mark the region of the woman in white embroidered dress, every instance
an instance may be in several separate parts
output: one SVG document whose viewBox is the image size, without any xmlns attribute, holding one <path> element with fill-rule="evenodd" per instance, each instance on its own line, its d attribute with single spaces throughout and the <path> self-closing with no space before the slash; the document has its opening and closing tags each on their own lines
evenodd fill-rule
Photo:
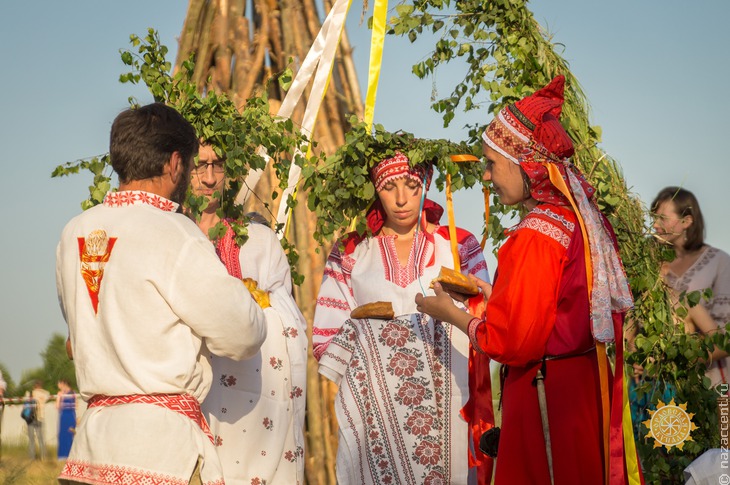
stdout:
<svg viewBox="0 0 730 485">
<path fill-rule="evenodd" d="M 339 385 L 335 407 L 340 430 L 336 469 L 338 484 L 392 484 L 469 483 L 467 423 L 459 413 L 468 398 L 468 373 L 469 343 L 466 336 L 448 324 L 436 321 L 416 311 L 414 297 L 427 288 L 442 266 L 453 267 L 448 228 L 437 225 L 443 209 L 426 198 L 420 211 L 423 192 L 429 186 L 432 169 L 420 165 L 411 167 L 407 158 L 400 152 L 393 157 L 382 161 L 370 173 L 378 198 L 368 212 L 368 225 L 374 236 L 365 238 L 352 232 L 335 245 L 328 259 L 317 301 L 313 327 L 314 356 L 319 360 L 319 372 Z M 488 280 L 487 267 L 480 247 L 474 235 L 457 228 L 458 246 L 462 272 Z M 392 302 L 395 319 L 350 319 L 350 312 L 358 306 L 379 301 Z"/>
<path fill-rule="evenodd" d="M 259 289 L 268 293 L 270 307 L 264 308 L 268 328 L 267 337 L 259 352 L 250 359 L 238 361 L 212 355 L 213 385 L 201 407 L 210 425 L 221 461 L 226 483 L 232 485 L 268 484 L 292 485 L 304 483 L 304 426 L 307 348 L 306 323 L 293 298 L 289 264 L 278 239 L 271 229 L 259 223 L 248 223 L 248 240 L 242 245 L 237 244 L 229 221 L 222 220 L 228 231 L 216 241 L 217 253 L 232 276 L 254 279 Z M 206 234 L 221 221 L 218 213 L 225 180 L 224 163 L 210 144 L 200 146 L 198 162 L 191 175 L 191 189 L 194 195 L 207 197 L 208 203 L 197 224 Z"/>
<path fill-rule="evenodd" d="M 672 288 L 675 299 L 683 292 L 703 291 L 708 288 L 712 290 L 712 296 L 709 300 L 701 299 L 701 305 L 689 309 L 689 317 L 685 327 L 688 332 L 699 331 L 706 334 L 716 331 L 730 322 L 730 255 L 719 249 L 704 243 L 705 226 L 699 203 L 692 192 L 678 187 L 666 187 L 660 191 L 650 206 L 656 218 L 654 225 L 656 237 L 673 247 L 676 256 L 672 261 L 664 263 L 661 273 L 668 286 Z M 730 360 L 725 352 L 715 348 L 711 357 L 712 361 L 706 373 L 714 386 L 730 382 Z"/>
</svg>

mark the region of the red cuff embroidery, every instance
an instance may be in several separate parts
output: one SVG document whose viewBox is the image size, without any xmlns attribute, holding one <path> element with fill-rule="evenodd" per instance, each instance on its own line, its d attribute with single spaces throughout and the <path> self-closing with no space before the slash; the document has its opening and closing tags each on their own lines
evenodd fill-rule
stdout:
<svg viewBox="0 0 730 485">
<path fill-rule="evenodd" d="M 468 336 L 471 344 L 474 349 L 479 353 L 484 354 L 484 352 L 479 345 L 478 341 L 476 336 L 477 330 L 480 324 L 484 323 L 485 320 L 475 317 L 470 320 L 468 327 Z"/>
</svg>

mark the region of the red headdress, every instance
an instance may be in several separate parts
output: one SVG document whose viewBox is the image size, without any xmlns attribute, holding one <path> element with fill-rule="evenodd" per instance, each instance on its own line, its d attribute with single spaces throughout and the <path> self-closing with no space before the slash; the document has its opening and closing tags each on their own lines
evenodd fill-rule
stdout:
<svg viewBox="0 0 730 485">
<path fill-rule="evenodd" d="M 536 200 L 557 205 L 570 205 L 569 200 L 552 184 L 544 162 L 550 159 L 555 162 L 563 161 L 573 155 L 574 151 L 572 141 L 558 120 L 562 110 L 565 77 L 559 75 L 551 83 L 527 97 L 501 110 L 483 134 L 483 139 L 489 146 L 515 163 L 519 163 L 530 179 L 531 195 Z M 590 199 L 596 190 L 588 183 L 580 172 L 571 165 L 574 173 Z M 565 169 L 561 163 L 559 170 L 566 181 Z"/>
</svg>

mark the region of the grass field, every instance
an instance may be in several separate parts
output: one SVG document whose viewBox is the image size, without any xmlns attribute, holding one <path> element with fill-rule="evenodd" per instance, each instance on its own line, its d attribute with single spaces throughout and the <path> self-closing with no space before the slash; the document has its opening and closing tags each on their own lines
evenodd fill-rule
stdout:
<svg viewBox="0 0 730 485">
<path fill-rule="evenodd" d="M 64 463 L 55 460 L 55 449 L 48 449 L 47 451 L 49 458 L 43 462 L 37 460 L 33 461 L 28 458 L 28 451 L 26 447 L 7 447 L 3 446 L 0 458 L 0 485 L 48 485 L 57 483 L 56 479 Z"/>
</svg>

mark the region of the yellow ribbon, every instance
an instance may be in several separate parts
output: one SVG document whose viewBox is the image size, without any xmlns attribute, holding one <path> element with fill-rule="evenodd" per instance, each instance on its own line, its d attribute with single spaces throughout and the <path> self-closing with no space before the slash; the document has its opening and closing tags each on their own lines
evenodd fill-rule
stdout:
<svg viewBox="0 0 730 485">
<path fill-rule="evenodd" d="M 628 395 L 627 376 L 624 371 L 623 388 L 623 436 L 626 461 L 627 474 L 629 485 L 641 485 L 641 482 L 634 439 L 630 405 Z M 616 372 L 623 371 L 617 367 Z"/>
<path fill-rule="evenodd" d="M 605 483 L 609 483 L 610 464 L 610 451 L 609 447 L 610 439 L 610 405 L 608 383 L 608 360 L 606 350 L 606 344 L 603 342 L 596 342 L 596 349 L 599 373 L 599 378 L 601 394 L 602 418 L 602 424 L 604 440 L 604 448 L 605 478 L 604 476 Z"/>
<path fill-rule="evenodd" d="M 450 243 L 454 264 L 454 268 L 456 271 L 460 271 L 460 259 L 458 251 L 458 246 L 453 205 L 453 199 L 451 187 L 451 176 L 447 172 L 446 177 L 446 200 L 449 229 Z M 451 161 L 456 163 L 467 162 L 472 162 L 479 161 L 479 158 L 473 155 L 467 154 L 455 154 L 450 156 Z"/>
<path fill-rule="evenodd" d="M 374 110 L 381 69 L 385 32 L 387 18 L 388 0 L 376 0 L 374 7 L 372 32 L 371 37 L 371 45 L 369 65 L 368 86 L 366 97 L 364 116 L 363 120 L 369 129 L 372 125 L 374 117 Z"/>
<path fill-rule="evenodd" d="M 488 238 L 488 232 L 489 228 L 488 228 L 490 213 L 489 197 L 490 193 L 488 188 L 486 186 L 482 186 L 482 191 L 484 195 L 485 217 L 485 229 L 484 234 L 480 243 L 480 247 L 483 252 Z"/>
<path fill-rule="evenodd" d="M 458 251 L 458 243 L 456 233 L 455 220 L 453 206 L 453 200 L 451 186 L 451 176 L 447 172 L 446 177 L 446 200 L 448 220 L 450 243 L 453 259 L 455 271 L 460 271 L 461 266 L 460 263 L 460 259 Z"/>
<path fill-rule="evenodd" d="M 484 234 L 480 243 L 480 247 L 483 252 L 488 238 L 488 227 L 490 214 L 489 197 L 490 193 L 488 188 L 486 186 L 482 186 L 482 191 L 484 196 L 485 218 L 485 229 Z M 453 162 L 476 162 L 481 160 L 474 155 L 464 154 L 460 154 L 458 155 L 451 155 L 450 157 Z"/>
</svg>

